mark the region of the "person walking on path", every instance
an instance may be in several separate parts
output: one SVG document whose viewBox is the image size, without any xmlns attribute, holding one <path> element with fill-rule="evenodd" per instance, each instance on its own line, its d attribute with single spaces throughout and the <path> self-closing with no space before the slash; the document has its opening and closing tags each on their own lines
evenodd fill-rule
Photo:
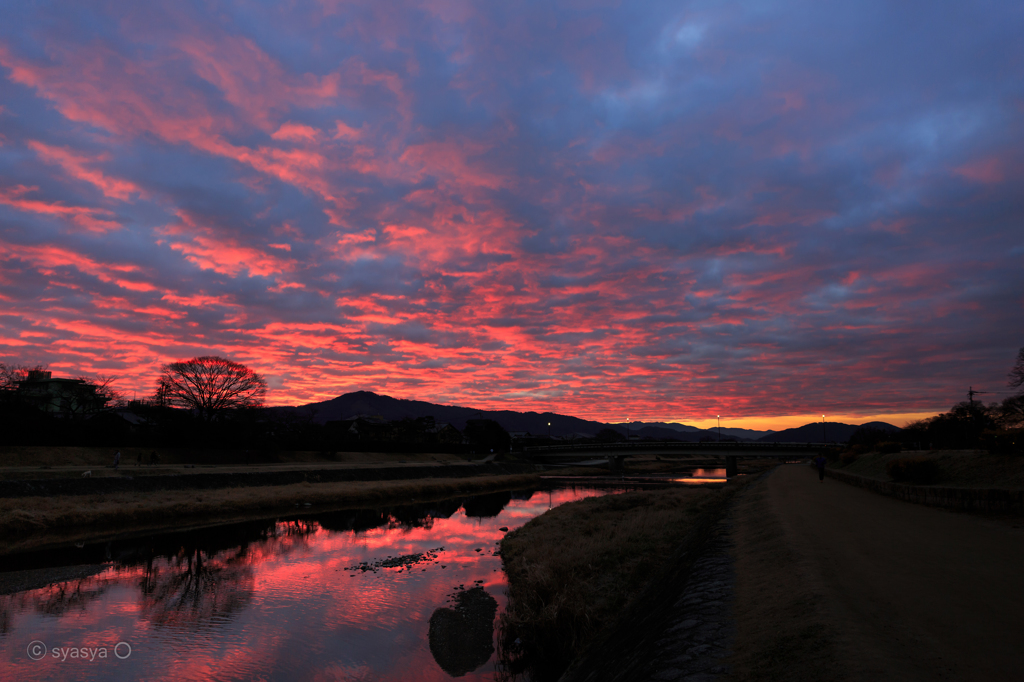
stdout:
<svg viewBox="0 0 1024 682">
<path fill-rule="evenodd" d="M 113 468 L 118 469 L 121 458 L 121 454 L 120 451 L 117 451 L 115 455 L 114 460 Z"/>
<path fill-rule="evenodd" d="M 819 454 L 814 460 L 814 462 L 817 467 L 819 475 L 819 481 L 823 483 L 825 471 L 826 463 L 827 461 L 823 454 Z"/>
</svg>

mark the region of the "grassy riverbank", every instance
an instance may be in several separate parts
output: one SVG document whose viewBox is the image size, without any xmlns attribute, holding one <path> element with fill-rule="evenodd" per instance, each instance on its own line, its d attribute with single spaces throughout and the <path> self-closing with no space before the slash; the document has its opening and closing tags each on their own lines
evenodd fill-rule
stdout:
<svg viewBox="0 0 1024 682">
<path fill-rule="evenodd" d="M 329 509 L 371 507 L 376 505 L 408 503 L 534 485 L 541 481 L 535 474 L 457 478 L 428 478 L 411 480 L 316 483 L 306 482 L 292 485 L 230 488 L 207 490 L 176 490 L 142 493 L 45 497 L 0 498 L 0 555 L 87 540 L 93 541 L 123 535 L 225 523 L 295 511 L 297 504 L 302 510 L 321 511 Z"/>
<path fill-rule="evenodd" d="M 929 483 L 937 485 L 971 488 L 1024 488 L 1024 457 L 1009 455 L 998 455 L 978 450 L 967 450 L 959 451 L 940 450 L 936 451 L 909 451 L 894 453 L 874 453 L 856 454 L 852 451 L 841 454 L 839 460 L 829 464 L 840 470 L 849 473 L 885 481 L 893 480 L 887 470 L 890 464 L 902 460 L 926 460 L 934 463 L 935 476 Z"/>
<path fill-rule="evenodd" d="M 500 545 L 509 583 L 509 603 L 501 619 L 500 643 L 506 660 L 516 660 L 530 668 L 535 680 L 556 679 L 572 660 L 639 595 L 649 582 L 659 574 L 703 510 L 723 494 L 720 489 L 679 488 L 634 492 L 587 499 L 557 507 L 507 535 Z"/>
</svg>

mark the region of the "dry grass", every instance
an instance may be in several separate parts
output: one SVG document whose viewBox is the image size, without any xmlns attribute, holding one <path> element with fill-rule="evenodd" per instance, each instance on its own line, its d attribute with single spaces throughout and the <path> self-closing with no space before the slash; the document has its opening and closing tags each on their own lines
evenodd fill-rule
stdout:
<svg viewBox="0 0 1024 682">
<path fill-rule="evenodd" d="M 294 509 L 295 504 L 312 503 L 312 510 L 365 507 L 386 503 L 419 502 L 465 494 L 535 485 L 541 480 L 535 474 L 447 479 L 427 479 L 363 482 L 309 483 L 279 486 L 52 497 L 0 498 L 0 555 L 72 542 L 80 538 L 94 540 L 119 535 L 229 522 L 250 518 L 262 518 Z"/>
<path fill-rule="evenodd" d="M 935 462 L 938 468 L 938 474 L 934 483 L 941 486 L 1003 488 L 1024 488 L 1024 457 L 1009 455 L 993 455 L 983 451 L 937 451 L 927 452 L 908 451 L 900 453 L 870 453 L 861 455 L 841 468 L 842 471 L 880 480 L 892 480 L 886 471 L 890 463 L 904 459 L 926 458 Z"/>
<path fill-rule="evenodd" d="M 523 659 L 544 664 L 531 670 L 535 679 L 555 679 L 600 631 L 612 622 L 661 570 L 702 509 L 717 496 L 715 490 L 692 488 L 675 488 L 664 490 L 634 492 L 587 499 L 557 507 L 508 535 L 502 542 L 502 554 L 509 582 L 509 604 L 500 621 L 505 650 L 515 657 L 518 648 Z M 519 638 L 519 647 L 509 644 Z"/>
</svg>

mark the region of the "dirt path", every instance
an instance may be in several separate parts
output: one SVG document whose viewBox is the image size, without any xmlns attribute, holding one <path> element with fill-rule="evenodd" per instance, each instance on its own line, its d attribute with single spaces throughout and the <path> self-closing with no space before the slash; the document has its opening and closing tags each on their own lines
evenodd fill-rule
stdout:
<svg viewBox="0 0 1024 682">
<path fill-rule="evenodd" d="M 738 678 L 757 676 L 760 666 L 768 679 L 1024 680 L 1024 522 L 990 519 L 915 505 L 881 496 L 829 479 L 819 484 L 816 473 L 806 466 L 781 466 L 762 484 L 763 489 L 739 511 L 741 532 L 737 550 Z"/>
</svg>

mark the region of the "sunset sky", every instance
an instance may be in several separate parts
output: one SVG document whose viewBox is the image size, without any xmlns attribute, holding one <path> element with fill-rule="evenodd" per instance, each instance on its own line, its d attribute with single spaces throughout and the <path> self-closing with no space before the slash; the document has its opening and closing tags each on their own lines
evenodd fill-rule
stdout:
<svg viewBox="0 0 1024 682">
<path fill-rule="evenodd" d="M 0 24 L 0 361 L 47 365 L 58 375 L 112 375 L 127 396 L 151 394 L 161 363 L 211 353 L 243 362 L 268 377 L 270 404 L 300 404 L 358 390 L 480 408 L 553 411 L 606 421 L 659 420 L 769 428 L 809 419 L 894 421 L 947 409 L 973 385 L 999 400 L 1024 333 L 1024 8 L 1021 2 L 762 1 L 650 2 L 131 2 L 7 3 Z"/>
</svg>

